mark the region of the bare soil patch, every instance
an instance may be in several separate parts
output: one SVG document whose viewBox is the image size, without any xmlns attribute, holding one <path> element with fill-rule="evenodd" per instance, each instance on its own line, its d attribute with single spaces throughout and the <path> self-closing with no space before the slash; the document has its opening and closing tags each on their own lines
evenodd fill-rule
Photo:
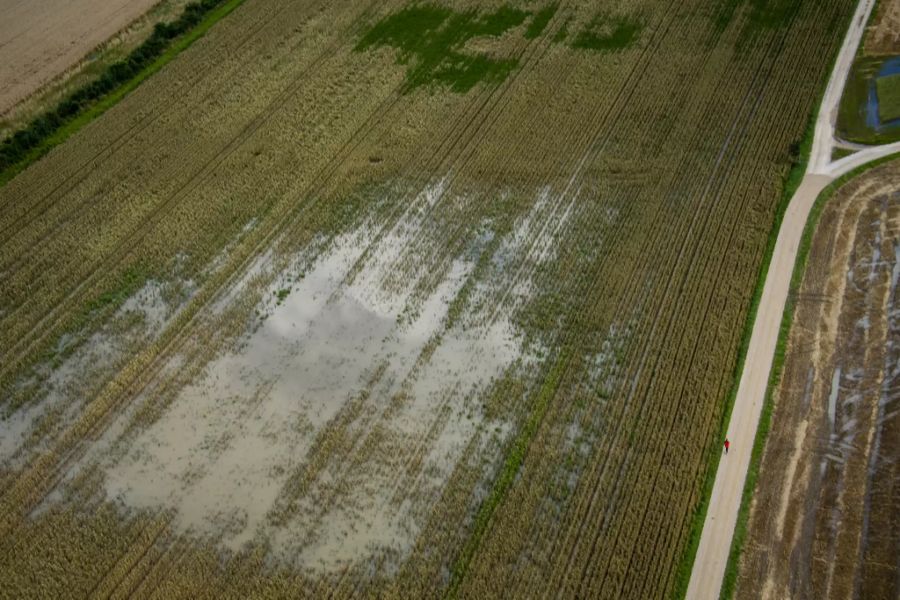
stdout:
<svg viewBox="0 0 900 600">
<path fill-rule="evenodd" d="M 897 283 L 900 272 L 900 162 L 896 161 L 872 170 L 844 186 L 828 201 L 814 236 L 792 326 L 782 382 L 776 392 L 776 404 L 751 511 L 746 548 L 742 556 L 736 597 L 897 598 L 900 540 L 898 491 L 894 483 L 900 461 L 900 427 L 897 422 L 900 337 L 900 302 Z"/>
<path fill-rule="evenodd" d="M 869 26 L 863 42 L 865 55 L 878 56 L 897 54 L 900 50 L 900 3 L 896 0 L 880 0 L 873 19 Z"/>
<path fill-rule="evenodd" d="M 51 0 L 36 2 L 25 0 L 0 0 L 0 14 L 4 15 L 0 23 L 0 117 L 5 117 L 14 106 L 83 59 L 86 55 L 153 7 L 160 0 Z"/>
</svg>

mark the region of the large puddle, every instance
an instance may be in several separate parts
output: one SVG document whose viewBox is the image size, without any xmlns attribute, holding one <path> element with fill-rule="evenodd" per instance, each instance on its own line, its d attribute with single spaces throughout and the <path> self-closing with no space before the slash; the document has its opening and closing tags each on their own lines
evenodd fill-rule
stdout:
<svg viewBox="0 0 900 600">
<path fill-rule="evenodd" d="M 422 278 L 435 276 L 426 269 L 400 269 L 415 262 L 423 221 L 445 193 L 439 183 L 424 190 L 388 232 L 369 224 L 334 239 L 312 263 L 281 275 L 265 296 L 263 322 L 208 364 L 200 377 L 182 390 L 161 417 L 137 436 L 124 454 L 100 456 L 108 498 L 130 508 L 173 508 L 176 526 L 237 549 L 250 542 L 264 545 L 306 568 L 332 570 L 379 556 L 401 556 L 408 550 L 452 470 L 472 443 L 503 439 L 512 425 L 504 419 L 486 423 L 481 400 L 495 378 L 513 365 L 525 368 L 528 361 L 508 311 L 488 302 L 476 309 L 484 315 L 448 326 L 448 311 L 473 273 L 479 253 L 471 250 L 444 261 L 437 285 L 422 289 Z M 552 206 L 546 191 L 498 246 L 503 256 L 528 255 L 531 262 L 548 260 L 547 237 L 555 231 L 534 213 L 568 214 L 566 205 Z M 519 281 L 510 293 L 490 289 L 492 282 L 478 281 L 473 296 L 495 297 L 528 292 L 528 281 Z"/>
<path fill-rule="evenodd" d="M 22 468 L 35 452 L 46 448 L 47 439 L 52 436 L 54 429 L 72 421 L 108 377 L 115 371 L 134 349 L 155 339 L 173 317 L 185 299 L 195 289 L 192 281 L 175 281 L 164 283 L 150 280 L 121 306 L 106 324 L 86 339 L 67 334 L 58 341 L 55 357 L 39 365 L 21 382 L 21 386 L 37 390 L 32 400 L 9 414 L 3 414 L 0 420 L 0 464 L 13 470 Z"/>
</svg>

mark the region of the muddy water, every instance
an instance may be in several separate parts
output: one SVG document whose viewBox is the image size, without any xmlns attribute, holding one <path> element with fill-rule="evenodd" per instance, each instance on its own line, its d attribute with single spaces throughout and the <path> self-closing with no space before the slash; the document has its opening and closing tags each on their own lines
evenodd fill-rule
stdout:
<svg viewBox="0 0 900 600">
<path fill-rule="evenodd" d="M 0 465 L 13 469 L 21 468 L 34 451 L 44 447 L 43 438 L 48 432 L 48 417 L 59 423 L 70 423 L 102 382 L 135 345 L 147 343 L 160 333 L 178 309 L 178 303 L 166 297 L 166 286 L 176 285 L 186 294 L 190 294 L 194 287 L 191 281 L 175 281 L 165 284 L 151 280 L 123 303 L 106 325 L 83 341 L 66 335 L 60 340 L 57 350 L 63 358 L 55 368 L 50 363 L 38 365 L 33 378 L 40 381 L 40 392 L 34 401 L 0 419 Z M 27 452 L 24 446 L 36 441 L 36 447 Z M 34 385 L 38 381 L 28 381 L 24 385 Z"/>
<path fill-rule="evenodd" d="M 421 294 L 422 269 L 398 273 L 399 265 L 414 263 L 412 239 L 422 230 L 422 221 L 444 194 L 440 183 L 422 191 L 394 226 L 385 232 L 370 222 L 333 240 L 310 266 L 280 275 L 265 295 L 262 323 L 209 363 L 200 377 L 182 390 L 163 416 L 139 434 L 125 455 L 108 458 L 104 466 L 106 495 L 129 509 L 175 509 L 175 526 L 237 549 L 250 542 L 268 545 L 273 551 L 309 569 L 332 570 L 388 553 L 401 556 L 411 545 L 430 508 L 469 443 L 484 430 L 503 437 L 511 432 L 508 421 L 484 422 L 480 398 L 495 377 L 523 359 L 522 341 L 505 314 L 479 319 L 465 319 L 477 325 L 448 327 L 448 309 L 472 274 L 478 256 L 468 251 L 449 261 L 438 285 Z M 526 214 L 499 247 L 513 255 L 530 241 L 522 232 L 535 217 Z M 545 198 L 537 197 L 534 211 L 544 210 Z"/>
</svg>

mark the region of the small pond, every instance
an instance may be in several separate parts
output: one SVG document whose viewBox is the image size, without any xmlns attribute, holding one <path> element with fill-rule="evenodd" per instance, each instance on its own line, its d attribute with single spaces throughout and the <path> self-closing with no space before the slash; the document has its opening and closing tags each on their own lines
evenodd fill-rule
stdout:
<svg viewBox="0 0 900 600">
<path fill-rule="evenodd" d="M 878 95 L 876 89 L 876 80 L 881 77 L 892 75 L 900 73 L 900 56 L 896 56 L 885 60 L 881 65 L 876 75 L 870 78 L 868 85 L 868 93 L 866 107 L 866 125 L 870 128 L 879 133 L 887 129 L 891 129 L 900 125 L 900 118 L 891 120 L 886 122 L 881 122 L 879 115 Z"/>
</svg>

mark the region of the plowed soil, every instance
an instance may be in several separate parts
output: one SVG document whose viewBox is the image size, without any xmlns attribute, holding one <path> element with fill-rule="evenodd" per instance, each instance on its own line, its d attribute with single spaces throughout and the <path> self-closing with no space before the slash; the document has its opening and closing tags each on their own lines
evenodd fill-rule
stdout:
<svg viewBox="0 0 900 600">
<path fill-rule="evenodd" d="M 792 326 L 784 367 L 752 507 L 747 541 L 742 557 L 736 597 L 741 598 L 897 598 L 900 563 L 900 489 L 897 485 L 900 463 L 900 303 L 900 161 L 893 161 L 849 182 L 831 197 L 823 211 L 814 236 Z"/>
</svg>

